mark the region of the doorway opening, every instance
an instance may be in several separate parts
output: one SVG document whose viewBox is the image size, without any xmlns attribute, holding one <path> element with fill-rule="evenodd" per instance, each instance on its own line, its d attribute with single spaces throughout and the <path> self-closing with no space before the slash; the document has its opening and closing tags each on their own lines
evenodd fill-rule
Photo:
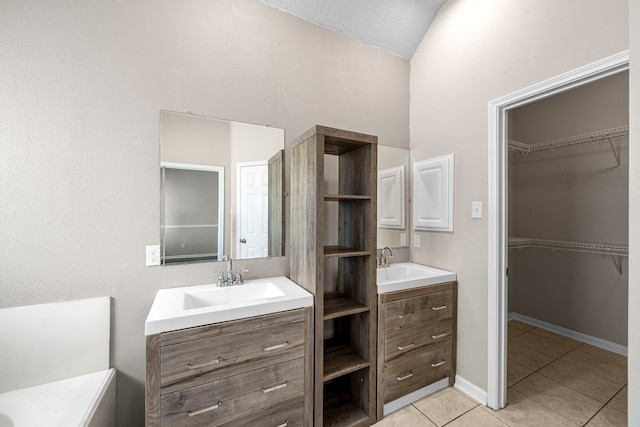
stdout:
<svg viewBox="0 0 640 427">
<path fill-rule="evenodd" d="M 496 411 L 506 406 L 507 377 L 506 373 L 507 361 L 507 320 L 508 296 L 507 292 L 508 226 L 508 118 L 510 111 L 515 109 L 622 72 L 629 69 L 629 52 L 625 51 L 497 99 L 489 103 L 489 203 L 488 294 L 488 352 L 487 405 Z"/>
</svg>

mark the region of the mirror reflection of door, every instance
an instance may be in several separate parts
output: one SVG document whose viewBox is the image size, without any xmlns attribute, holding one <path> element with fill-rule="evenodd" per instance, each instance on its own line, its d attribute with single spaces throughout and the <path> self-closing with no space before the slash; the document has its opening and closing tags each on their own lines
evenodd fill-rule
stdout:
<svg viewBox="0 0 640 427">
<path fill-rule="evenodd" d="M 266 162 L 238 163 L 238 233 L 239 239 L 235 258 L 252 258 L 268 256 L 268 170 Z"/>
<path fill-rule="evenodd" d="M 162 199 L 163 209 L 162 234 L 163 250 L 162 259 L 164 264 L 188 262 L 220 260 L 222 255 L 224 234 L 224 171 L 222 167 L 165 162 L 161 164 L 163 187 Z"/>
</svg>

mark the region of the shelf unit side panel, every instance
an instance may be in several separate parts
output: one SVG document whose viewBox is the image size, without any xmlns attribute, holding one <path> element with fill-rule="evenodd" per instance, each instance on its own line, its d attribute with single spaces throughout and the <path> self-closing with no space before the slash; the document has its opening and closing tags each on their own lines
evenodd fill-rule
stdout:
<svg viewBox="0 0 640 427">
<path fill-rule="evenodd" d="M 323 187 L 317 183 L 322 183 L 323 157 L 318 155 L 322 143 L 315 135 L 291 148 L 291 194 L 293 195 L 291 205 L 291 235 L 296 237 L 291 239 L 290 270 L 290 278 L 315 296 L 322 295 L 323 290 L 321 286 L 323 274 L 322 264 L 323 250 L 321 235 L 323 223 L 323 205 L 322 201 Z M 316 298 L 315 304 L 317 309 L 319 301 L 323 298 Z"/>
</svg>

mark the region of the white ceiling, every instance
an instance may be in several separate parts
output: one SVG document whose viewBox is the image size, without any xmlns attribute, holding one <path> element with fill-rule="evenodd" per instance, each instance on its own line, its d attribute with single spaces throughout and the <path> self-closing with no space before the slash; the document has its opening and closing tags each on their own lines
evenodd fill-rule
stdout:
<svg viewBox="0 0 640 427">
<path fill-rule="evenodd" d="M 259 1 L 318 25 L 355 38 L 364 42 L 395 54 L 406 59 L 410 60 L 439 9 L 447 0 L 257 0 Z"/>
</svg>

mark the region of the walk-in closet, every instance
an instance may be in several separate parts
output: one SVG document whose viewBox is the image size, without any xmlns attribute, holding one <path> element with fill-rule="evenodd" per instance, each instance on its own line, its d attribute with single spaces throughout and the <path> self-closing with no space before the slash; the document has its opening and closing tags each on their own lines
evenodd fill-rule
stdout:
<svg viewBox="0 0 640 427">
<path fill-rule="evenodd" d="M 557 95 L 511 110 L 509 117 L 509 148 L 508 215 L 509 237 L 508 269 L 509 318 L 624 356 L 627 348 L 628 280 L 628 237 L 629 105 L 628 72 L 622 72 Z M 544 342 L 522 343 L 522 339 L 508 344 L 508 387 L 551 362 L 543 357 L 523 371 L 522 360 L 515 361 L 522 346 L 543 353 Z"/>
</svg>

